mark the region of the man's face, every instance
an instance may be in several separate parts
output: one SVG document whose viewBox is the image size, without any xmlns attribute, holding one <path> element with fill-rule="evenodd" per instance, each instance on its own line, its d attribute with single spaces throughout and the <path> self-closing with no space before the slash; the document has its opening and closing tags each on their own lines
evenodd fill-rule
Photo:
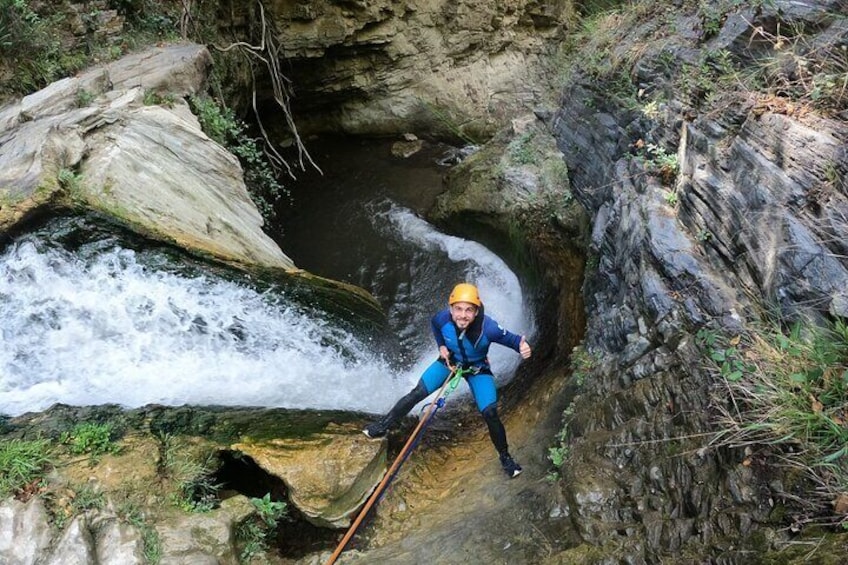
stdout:
<svg viewBox="0 0 848 565">
<path fill-rule="evenodd" d="M 476 305 L 466 302 L 456 302 L 450 308 L 451 316 L 454 322 L 460 330 L 465 330 L 474 320 L 477 314 L 478 310 Z"/>
</svg>

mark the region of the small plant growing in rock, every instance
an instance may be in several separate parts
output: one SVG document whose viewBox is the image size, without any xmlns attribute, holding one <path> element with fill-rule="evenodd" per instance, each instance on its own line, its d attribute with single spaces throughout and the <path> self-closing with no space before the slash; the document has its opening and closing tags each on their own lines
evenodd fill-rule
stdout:
<svg viewBox="0 0 848 565">
<path fill-rule="evenodd" d="M 70 169 L 62 168 L 59 172 L 57 178 L 59 185 L 73 195 L 78 194 L 82 189 L 82 175 Z"/>
<path fill-rule="evenodd" d="M 95 94 L 83 88 L 77 89 L 76 98 L 76 103 L 77 107 L 81 108 L 89 106 L 93 101 L 95 97 Z"/>
<path fill-rule="evenodd" d="M 12 439 L 0 442 L 0 497 L 4 497 L 12 493 L 18 492 L 39 481 L 52 465 L 51 453 L 52 449 L 48 440 L 28 440 Z"/>
<path fill-rule="evenodd" d="M 732 383 L 741 380 L 745 373 L 753 371 L 754 367 L 746 363 L 737 347 L 742 339 L 738 336 L 729 339 L 726 344 L 718 338 L 717 334 L 701 329 L 696 336 L 700 343 L 706 347 L 710 359 L 718 365 L 721 376 Z"/>
<path fill-rule="evenodd" d="M 101 509 L 105 507 L 106 503 L 106 499 L 103 492 L 90 485 L 86 484 L 75 490 L 75 494 L 72 503 L 73 510 L 78 513 L 93 509 Z"/>
<path fill-rule="evenodd" d="M 53 523 L 61 531 L 72 517 L 90 510 L 98 510 L 106 507 L 106 495 L 96 487 L 89 484 L 85 484 L 81 486 L 72 486 L 70 494 L 60 493 L 55 490 L 49 490 L 43 494 Z"/>
<path fill-rule="evenodd" d="M 699 5 L 699 13 L 701 24 L 702 39 L 706 40 L 718 34 L 724 22 L 726 15 L 721 6 L 716 7 L 714 2 L 706 2 L 702 1 Z"/>
<path fill-rule="evenodd" d="M 679 169 L 679 161 L 676 153 L 670 153 L 666 151 L 664 147 L 651 143 L 647 143 L 642 145 L 639 150 L 638 157 L 645 165 L 648 170 L 653 173 L 659 175 L 664 186 L 672 186 L 677 176 Z"/>
<path fill-rule="evenodd" d="M 174 489 L 169 498 L 172 504 L 187 512 L 207 512 L 217 507 L 219 503 L 218 493 L 221 485 L 215 482 L 214 477 L 215 466 L 213 460 L 217 456 L 214 452 L 203 455 L 193 454 L 184 443 L 174 436 L 167 434 L 161 438 L 160 475 L 169 480 L 175 485 Z"/>
<path fill-rule="evenodd" d="M 142 537 L 142 551 L 145 562 L 149 564 L 157 564 L 161 560 L 162 548 L 161 540 L 157 531 L 150 523 L 137 500 L 129 496 L 119 504 L 117 508 L 117 514 L 125 522 L 138 529 Z"/>
<path fill-rule="evenodd" d="M 266 493 L 262 498 L 251 498 L 250 501 L 255 508 L 259 517 L 264 523 L 270 527 L 275 527 L 278 521 L 286 515 L 287 509 L 287 504 L 283 501 L 272 501 L 270 498 L 270 493 Z"/>
<path fill-rule="evenodd" d="M 678 196 L 676 192 L 671 191 L 665 193 L 664 198 L 665 201 L 668 205 L 673 207 L 677 205 L 679 200 Z"/>
<path fill-rule="evenodd" d="M 569 430 L 569 425 L 574 413 L 575 405 L 573 400 L 562 414 L 563 425 L 556 437 L 556 444 L 548 449 L 548 457 L 555 469 L 548 474 L 548 480 L 555 480 L 559 478 L 560 469 L 570 453 L 570 448 L 568 444 Z"/>
<path fill-rule="evenodd" d="M 256 511 L 238 526 L 236 533 L 237 542 L 242 546 L 239 558 L 242 563 L 248 563 L 257 555 L 268 550 L 268 537 L 273 533 L 278 521 L 286 516 L 287 510 L 287 504 L 282 501 L 272 501 L 269 492 L 261 498 L 251 498 L 250 500 Z"/>
<path fill-rule="evenodd" d="M 522 165 L 529 165 L 536 164 L 539 159 L 539 153 L 533 142 L 535 137 L 535 132 L 531 131 L 527 131 L 518 136 L 509 143 L 508 149 L 511 160 L 515 163 Z"/>
<path fill-rule="evenodd" d="M 146 106 L 158 105 L 172 108 L 176 102 L 176 96 L 172 93 L 167 93 L 163 95 L 153 90 L 146 90 L 143 99 L 143 104 Z"/>
<path fill-rule="evenodd" d="M 274 205 L 281 197 L 289 195 L 288 191 L 281 185 L 269 160 L 258 141 L 247 135 L 245 124 L 236 118 L 232 110 L 223 107 L 210 98 L 201 96 L 191 96 L 188 101 L 206 134 L 236 156 L 244 169 L 244 180 L 253 201 L 265 219 L 271 219 L 274 215 Z"/>
<path fill-rule="evenodd" d="M 579 345 L 573 348 L 570 359 L 570 364 L 572 372 L 572 376 L 577 386 L 582 388 L 589 373 L 593 370 L 597 363 L 596 358 L 581 345 Z M 597 262 L 597 258 L 595 255 L 595 262 Z"/>
<path fill-rule="evenodd" d="M 735 88 L 739 81 L 739 73 L 735 70 L 732 53 L 725 49 L 720 50 L 709 50 L 702 52 L 696 64 L 684 64 L 676 82 L 677 88 L 689 97 L 691 103 L 697 107 L 705 103 L 713 103 L 720 99 L 725 90 Z"/>
<path fill-rule="evenodd" d="M 657 119 L 660 114 L 659 107 L 659 103 L 655 100 L 651 100 L 645 104 L 642 108 L 642 113 L 647 117 L 651 119 Z"/>
<path fill-rule="evenodd" d="M 77 425 L 70 431 L 62 434 L 60 441 L 68 446 L 68 450 L 73 454 L 88 454 L 95 459 L 107 453 L 118 453 L 120 449 L 118 445 L 113 442 L 113 425 L 107 424 L 84 422 Z"/>
</svg>

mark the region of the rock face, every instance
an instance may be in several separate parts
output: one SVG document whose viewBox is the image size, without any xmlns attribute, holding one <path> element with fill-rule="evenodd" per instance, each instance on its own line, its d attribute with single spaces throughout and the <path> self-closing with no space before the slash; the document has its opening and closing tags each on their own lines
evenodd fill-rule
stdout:
<svg viewBox="0 0 848 565">
<path fill-rule="evenodd" d="M 227 263 L 293 270 L 295 265 L 262 230 L 263 219 L 249 197 L 237 159 L 203 133 L 183 98 L 202 91 L 211 59 L 203 46 L 184 44 L 155 48 L 53 84 L 0 111 L 0 230 L 14 229 L 16 223 L 52 205 L 83 206 L 111 216 L 142 233 Z M 143 104 L 151 92 L 174 99 L 170 107 Z"/>
<path fill-rule="evenodd" d="M 551 558 L 550 563 L 652 562 L 744 559 L 750 550 L 762 555 L 778 546 L 787 522 L 783 482 L 752 468 L 743 450 L 714 446 L 716 386 L 694 337 L 701 327 L 736 335 L 770 306 L 788 319 L 845 316 L 845 290 L 848 279 L 845 247 L 848 162 L 845 105 L 820 113 L 786 98 L 735 89 L 733 70 L 717 70 L 716 52 L 740 65 L 755 65 L 763 50 L 780 50 L 762 38 L 781 26 L 818 30 L 804 40 L 811 45 L 845 46 L 847 26 L 838 2 L 776 2 L 760 9 L 747 7 L 719 14 L 675 12 L 672 32 L 643 5 L 596 21 L 597 31 L 573 55 L 577 64 L 557 112 L 540 113 L 555 137 L 571 182 L 547 191 L 535 191 L 537 175 L 513 164 L 520 133 L 514 128 L 499 154 L 476 154 L 452 171 L 450 188 L 433 211 L 433 218 L 466 233 L 494 233 L 534 254 L 547 282 L 560 279 L 567 269 L 555 267 L 569 251 L 585 257 L 585 349 L 572 357 L 574 389 L 564 422 L 570 454 L 561 469 L 563 509 L 582 543 Z M 559 291 L 543 311 L 548 316 L 557 307 L 559 329 L 581 322 L 565 304 L 575 287 L 561 282 Z M 591 228 L 584 238 L 574 217 L 563 216 L 561 201 L 571 195 L 589 212 Z M 529 223 L 521 205 L 507 209 L 531 196 L 541 201 L 548 222 Z M 822 557 L 824 563 L 842 560 L 845 539 L 826 542 L 837 550 Z M 565 246 L 540 225 L 574 237 Z M 552 332 L 560 355 L 571 342 Z M 673 174 L 662 167 L 669 162 L 677 165 Z"/>
<path fill-rule="evenodd" d="M 516 118 L 485 146 L 451 169 L 446 180 L 449 189 L 440 196 L 428 215 L 433 222 L 449 226 L 456 232 L 488 243 L 518 270 L 535 274 L 542 294 L 541 315 L 538 324 L 545 339 L 540 345 L 551 349 L 550 355 L 564 356 L 580 341 L 585 323 L 583 300 L 579 291 L 582 282 L 584 257 L 581 245 L 587 234 L 588 224 L 583 209 L 572 195 L 563 155 L 550 131 L 536 115 L 528 114 Z"/>
<path fill-rule="evenodd" d="M 257 520 L 257 508 L 248 497 L 261 498 L 267 492 L 271 501 L 285 501 L 294 509 L 275 531 L 281 537 L 299 532 L 299 514 L 321 527 L 344 528 L 386 471 L 386 441 L 370 442 L 360 433 L 360 419 L 352 414 L 258 409 L 200 409 L 151 406 L 127 411 L 115 406 L 79 408 L 58 405 L 47 411 L 7 420 L 0 440 L 67 435 L 81 421 L 108 425 L 122 436 L 108 453 L 72 453 L 59 441 L 51 454 L 54 469 L 26 503 L 10 497 L 0 504 L 0 562 L 12 565 L 77 563 L 81 565 L 147 563 L 155 556 L 161 564 L 207 563 L 236 564 L 248 540 L 240 537 L 243 524 Z M 214 485 L 211 491 L 197 490 L 196 485 Z"/>
<path fill-rule="evenodd" d="M 286 73 L 295 85 L 294 107 L 300 132 L 323 131 L 376 135 L 420 131 L 456 138 L 483 138 L 508 121 L 517 110 L 532 107 L 540 97 L 547 79 L 542 56 L 552 48 L 550 40 L 562 33 L 562 24 L 573 16 L 573 3 L 569 0 L 542 3 L 524 0 L 512 0 L 494 3 L 481 0 L 405 0 L 401 2 L 350 2 L 270 3 L 267 16 L 276 24 L 276 38 L 287 65 Z"/>
<path fill-rule="evenodd" d="M 34 498 L 26 504 L 13 499 L 4 500 L 0 507 L 0 551 L 0 556 L 5 563 L 14 563 L 22 565 L 30 565 L 35 563 L 38 558 L 50 543 L 51 535 L 47 512 L 41 498 Z"/>
<path fill-rule="evenodd" d="M 551 123 L 567 163 L 575 195 L 593 217 L 589 252 L 597 266 L 588 270 L 584 294 L 588 313 L 585 343 L 594 360 L 568 425 L 576 438 L 562 484 L 580 538 L 638 563 L 694 549 L 698 544 L 710 544 L 716 555 L 732 556 L 754 538 L 757 551 L 767 551 L 772 533 L 753 535 L 758 528 L 779 527 L 773 505 L 782 493 L 745 465 L 743 452 L 712 448 L 696 436 L 716 431 L 710 419 L 712 382 L 694 342 L 695 331 L 706 326 L 737 333 L 764 308 L 773 307 L 787 318 L 845 316 L 845 290 L 848 279 L 845 249 L 848 155 L 845 150 L 848 132 L 843 115 L 816 115 L 785 99 L 746 92 L 717 92 L 706 102 L 699 91 L 671 88 L 676 73 L 705 73 L 705 89 L 721 78 L 705 60 L 722 48 L 735 61 L 750 62 L 762 30 L 773 30 L 776 24 L 820 29 L 819 41 L 845 35 L 845 17 L 838 17 L 834 2 L 777 2 L 766 8 L 731 11 L 709 40 L 700 18 L 684 13 L 675 19 L 678 34 L 668 41 L 652 42 L 658 24 L 624 18 L 616 22 L 621 35 L 611 40 L 614 46 L 644 45 L 622 72 L 633 77 L 633 100 L 647 92 L 670 92 L 673 97 L 640 112 L 610 96 L 604 85 L 576 75 Z M 650 143 L 680 163 L 676 182 L 665 181 L 654 156 L 641 150 Z M 678 61 L 676 69 L 660 72 L 670 55 Z"/>
<path fill-rule="evenodd" d="M 358 427 L 349 428 L 329 427 L 326 433 L 313 435 L 305 439 L 279 439 L 235 444 L 231 448 L 250 457 L 268 473 L 281 478 L 288 488 L 290 500 L 305 516 L 310 522 L 322 527 L 343 528 L 351 524 L 351 516 L 365 501 L 386 470 L 386 445 L 384 441 L 373 442 L 364 437 Z"/>
</svg>

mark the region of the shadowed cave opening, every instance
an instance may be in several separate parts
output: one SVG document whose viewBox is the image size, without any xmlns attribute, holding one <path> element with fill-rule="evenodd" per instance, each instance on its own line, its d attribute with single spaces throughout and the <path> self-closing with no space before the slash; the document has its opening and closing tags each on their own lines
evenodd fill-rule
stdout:
<svg viewBox="0 0 848 565">
<path fill-rule="evenodd" d="M 215 484 L 220 485 L 219 496 L 222 501 L 239 494 L 252 498 L 261 498 L 270 493 L 270 501 L 282 501 L 288 505 L 285 517 L 279 520 L 272 539 L 268 540 L 271 550 L 285 557 L 298 558 L 333 546 L 340 533 L 338 531 L 313 525 L 289 502 L 287 488 L 281 479 L 266 472 L 251 458 L 236 451 L 224 450 L 219 453 L 220 466 L 212 478 Z"/>
</svg>

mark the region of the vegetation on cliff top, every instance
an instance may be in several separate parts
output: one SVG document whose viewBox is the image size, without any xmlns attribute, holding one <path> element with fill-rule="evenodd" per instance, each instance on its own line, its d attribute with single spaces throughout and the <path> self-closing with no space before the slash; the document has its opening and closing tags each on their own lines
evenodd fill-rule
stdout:
<svg viewBox="0 0 848 565">
<path fill-rule="evenodd" d="M 271 218 L 274 202 L 287 193 L 278 180 L 284 172 L 293 177 L 294 168 L 304 169 L 306 162 L 314 164 L 300 141 L 288 104 L 288 84 L 280 69 L 271 21 L 267 20 L 261 3 L 248 8 L 243 22 L 235 24 L 219 13 L 218 4 L 186 4 L 178 1 L 124 0 L 101 0 L 84 5 L 85 11 L 59 0 L 38 4 L 22 0 L 0 0 L 0 101 L 31 93 L 85 68 L 117 59 L 130 52 L 165 41 L 192 40 L 212 46 L 214 64 L 209 83 L 209 94 L 196 97 L 191 104 L 207 133 L 239 158 L 245 173 L 245 181 L 255 203 L 266 220 Z M 268 140 L 257 113 L 258 132 L 251 138 L 245 123 L 237 117 L 233 106 L 246 110 L 245 92 L 252 87 L 258 76 L 266 77 L 271 84 L 274 98 L 282 110 L 298 151 L 294 164 L 287 162 Z M 174 101 L 167 93 L 147 92 L 144 104 L 172 105 Z M 94 96 L 82 89 L 78 94 L 78 106 L 87 106 Z M 231 32 L 244 37 L 228 37 Z"/>
<path fill-rule="evenodd" d="M 178 3 L 154 2 L 143 0 L 105 0 L 88 4 L 84 11 L 74 11 L 58 2 L 46 2 L 38 4 L 24 0 L 0 0 L 0 99 L 32 92 L 96 63 L 114 60 L 141 46 L 154 44 L 158 41 L 177 38 Z M 114 35 L 103 29 L 103 17 L 112 9 L 124 20 L 120 35 Z"/>
<path fill-rule="evenodd" d="M 839 319 L 828 328 L 795 323 L 785 332 L 779 326 L 730 337 L 702 329 L 697 336 L 717 379 L 713 404 L 718 413 L 716 419 L 719 429 L 710 445 L 744 448 L 743 465 L 753 467 L 765 475 L 771 475 L 774 469 L 781 469 L 800 479 L 797 485 L 785 485 L 781 494 L 786 505 L 794 507 L 793 526 L 813 523 L 848 528 L 848 325 Z"/>
</svg>

